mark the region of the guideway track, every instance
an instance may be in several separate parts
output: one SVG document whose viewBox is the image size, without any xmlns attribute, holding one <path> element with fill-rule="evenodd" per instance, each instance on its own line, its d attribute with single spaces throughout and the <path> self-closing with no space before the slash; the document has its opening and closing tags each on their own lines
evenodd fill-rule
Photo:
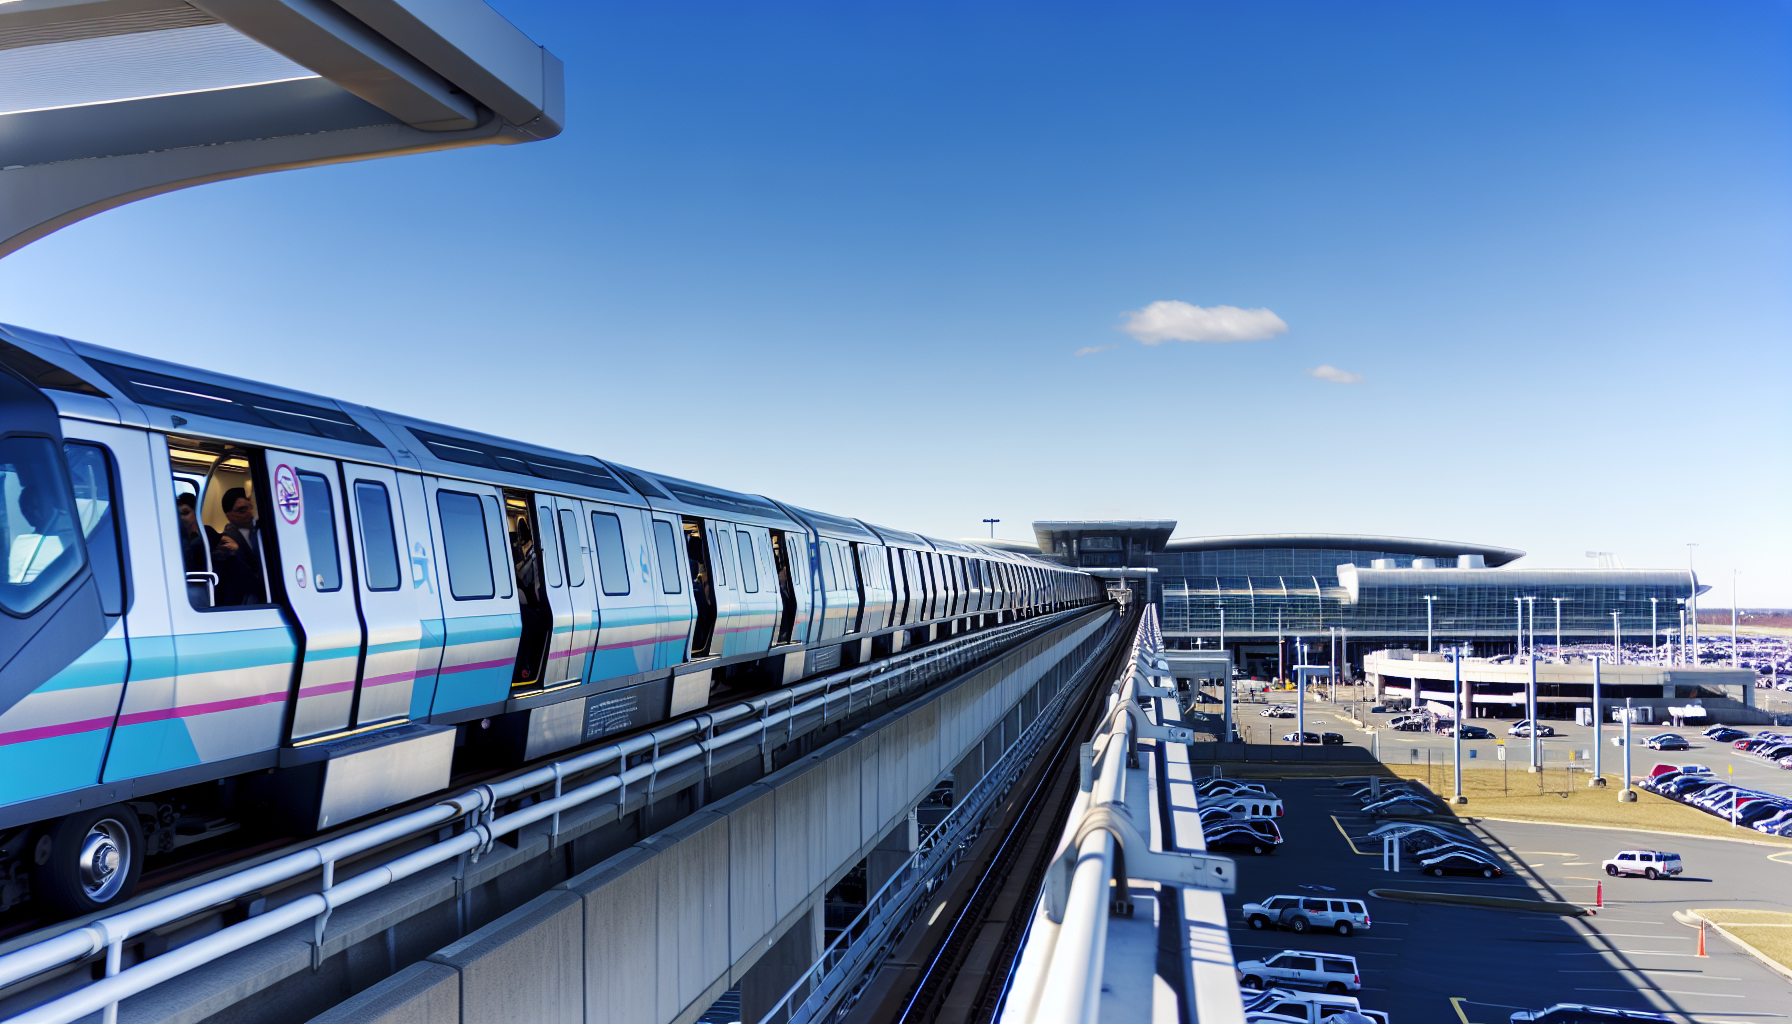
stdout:
<svg viewBox="0 0 1792 1024">
<path fill-rule="evenodd" d="M 708 710 L 554 763 L 476 786 L 455 796 L 141 905 L 82 924 L 0 957 L 0 990 L 61 975 L 103 952 L 108 976 L 28 1010 L 14 1020 L 34 1022 L 71 1021 L 98 1010 L 114 1016 L 117 1002 L 215 958 L 306 921 L 316 923 L 314 958 L 322 951 L 330 913 L 342 905 L 430 867 L 459 858 L 461 874 L 498 840 L 536 823 L 548 823 L 554 840 L 559 841 L 561 815 L 613 794 L 619 807 L 644 787 L 650 800 L 658 778 L 677 769 L 707 773 L 718 757 L 752 756 L 741 747 L 750 742 L 769 763 L 775 748 L 810 730 L 947 681 L 1029 638 L 1100 610 L 1085 608 L 1036 617 L 946 643 L 933 645 L 717 709 Z M 134 937 L 233 906 L 238 899 L 316 883 L 317 889 L 126 969 L 122 963 L 123 946 Z M 422 840 L 420 847 L 338 881 L 339 869 Z M 458 830 L 432 843 L 427 838 Z"/>
<path fill-rule="evenodd" d="M 1092 732 L 1104 708 L 1106 692 L 1102 686 L 1088 685 L 1076 710 L 1033 763 L 996 815 L 980 856 L 973 856 L 969 871 L 953 884 L 944 901 L 948 910 L 916 937 L 911 957 L 921 966 L 904 972 L 876 1007 L 864 1009 L 853 1018 L 863 1024 L 977 1024 L 993 1020 L 1003 982 L 1018 952 L 1053 853 L 1060 827 L 1078 792 L 1078 750 L 1081 738 Z M 1136 630 L 1139 611 L 1135 608 L 1115 632 L 1116 641 L 1090 678 L 1103 681 L 1121 673 L 1129 650 L 1125 642 Z"/>
</svg>

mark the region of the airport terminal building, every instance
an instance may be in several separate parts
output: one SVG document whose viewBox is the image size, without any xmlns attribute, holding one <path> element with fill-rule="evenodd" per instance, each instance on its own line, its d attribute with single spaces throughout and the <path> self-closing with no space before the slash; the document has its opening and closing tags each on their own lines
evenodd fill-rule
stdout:
<svg viewBox="0 0 1792 1024">
<path fill-rule="evenodd" d="M 1364 654 L 1382 648 L 1426 649 L 1428 634 L 1434 646 L 1471 644 L 1475 656 L 1510 654 L 1519 646 L 1553 648 L 1559 635 L 1562 643 L 1612 643 L 1615 629 L 1626 644 L 1664 643 L 1681 627 L 1683 607 L 1700 587 L 1690 571 L 1643 569 L 1527 569 L 1509 567 L 1524 551 L 1476 543 L 1344 534 L 1285 534 L 1173 538 L 1175 520 L 1043 521 L 1034 523 L 1036 544 L 1007 543 L 1012 548 L 1129 581 L 1142 596 L 1158 604 L 1166 643 L 1181 649 L 1229 649 L 1240 668 L 1262 678 L 1301 660 L 1299 644 L 1311 663 L 1330 663 L 1334 643 L 1359 675 Z"/>
</svg>

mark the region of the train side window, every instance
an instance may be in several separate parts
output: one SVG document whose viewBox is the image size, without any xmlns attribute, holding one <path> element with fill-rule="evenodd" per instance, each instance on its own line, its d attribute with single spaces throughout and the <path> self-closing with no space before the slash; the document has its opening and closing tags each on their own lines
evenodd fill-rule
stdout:
<svg viewBox="0 0 1792 1024">
<path fill-rule="evenodd" d="M 116 502 L 110 458 L 103 447 L 92 444 L 69 442 L 63 446 L 69 466 L 77 518 L 86 539 L 87 552 L 100 593 L 102 609 L 106 615 L 122 615 L 126 606 L 125 584 L 118 518 L 119 507 Z"/>
<path fill-rule="evenodd" d="M 594 540 L 598 558 L 599 575 L 604 594 L 614 596 L 627 595 L 631 590 L 622 530 L 618 516 L 607 513 L 594 512 L 591 517 Z M 670 528 L 664 523 L 656 521 L 656 538 L 660 540 L 662 574 L 666 579 L 677 581 L 676 563 L 667 571 L 665 554 L 669 546 Z M 663 537 L 660 527 L 666 527 Z M 674 588 L 666 592 L 678 592 Z"/>
<path fill-rule="evenodd" d="M 751 593 L 757 593 L 759 589 L 758 573 L 751 535 L 743 531 L 736 530 L 736 538 L 740 557 L 741 577 L 745 591 Z"/>
<path fill-rule="evenodd" d="M 328 482 L 322 475 L 301 471 L 298 475 L 304 510 L 304 528 L 310 560 L 311 587 L 318 592 L 333 592 L 341 589 L 342 581 L 331 490 Z"/>
<path fill-rule="evenodd" d="M 568 586 L 581 587 L 585 583 L 583 550 L 576 515 L 572 510 L 562 509 L 559 512 L 560 521 L 561 551 L 565 563 Z"/>
<path fill-rule="evenodd" d="M 59 464 L 53 442 L 45 438 L 20 436 L 0 442 L 0 535 L 4 536 L 7 558 L 6 575 L 0 589 L 0 605 L 17 615 L 31 614 L 77 575 L 84 559 L 74 498 L 70 495 L 64 467 Z"/>
<path fill-rule="evenodd" d="M 502 587 L 499 596 L 508 599 L 513 596 L 513 560 L 507 538 L 504 519 L 496 498 L 486 494 L 483 498 L 487 528 L 488 546 L 490 565 Z"/>
<path fill-rule="evenodd" d="M 831 558 L 832 554 L 831 547 L 826 541 L 819 541 L 818 546 L 818 559 L 820 566 L 824 591 L 838 590 L 836 574 Z"/>
<path fill-rule="evenodd" d="M 372 591 L 388 591 L 397 589 L 400 584 L 400 568 L 389 493 L 382 482 L 359 480 L 355 484 L 356 512 L 361 536 L 366 587 Z"/>
<path fill-rule="evenodd" d="M 484 515 L 478 496 L 458 492 L 438 491 L 437 502 L 451 595 L 457 600 L 479 600 L 494 598 L 494 583 Z"/>
<path fill-rule="evenodd" d="M 663 593 L 677 594 L 682 592 L 682 588 L 675 547 L 675 534 L 670 524 L 660 520 L 653 520 L 657 559 L 659 563 Z"/>
<path fill-rule="evenodd" d="M 725 553 L 727 538 L 726 532 L 713 528 L 709 531 L 711 542 L 710 547 L 712 568 L 716 576 L 716 584 L 723 587 L 727 586 L 727 567 Z"/>
</svg>

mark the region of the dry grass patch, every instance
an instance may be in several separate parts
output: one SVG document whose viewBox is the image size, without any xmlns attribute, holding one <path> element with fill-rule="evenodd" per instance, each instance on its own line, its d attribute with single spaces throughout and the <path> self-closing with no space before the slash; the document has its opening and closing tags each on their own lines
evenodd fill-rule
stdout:
<svg viewBox="0 0 1792 1024">
<path fill-rule="evenodd" d="M 1792 913 L 1745 909 L 1698 909 L 1693 912 L 1712 922 L 1787 969 L 1792 971 Z"/>
<path fill-rule="evenodd" d="M 1469 803 L 1450 807 L 1458 817 L 1494 817 L 1540 822 L 1612 827 L 1723 838 L 1740 838 L 1792 847 L 1792 838 L 1770 836 L 1747 828 L 1733 828 L 1729 823 L 1690 806 L 1638 789 L 1635 803 L 1621 803 L 1618 799 L 1618 777 L 1609 774 L 1607 788 L 1587 787 L 1585 773 L 1551 769 L 1541 773 L 1526 773 L 1520 768 L 1509 773 L 1500 769 L 1468 769 L 1463 772 L 1463 791 Z M 1448 767 L 1433 766 L 1428 775 L 1425 765 L 1389 765 L 1392 774 L 1420 783 L 1445 800 L 1453 791 L 1453 777 Z"/>
</svg>

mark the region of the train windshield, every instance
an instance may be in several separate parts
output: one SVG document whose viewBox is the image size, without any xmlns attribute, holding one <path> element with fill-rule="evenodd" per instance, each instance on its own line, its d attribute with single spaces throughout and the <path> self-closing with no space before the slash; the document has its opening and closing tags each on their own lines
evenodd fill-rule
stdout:
<svg viewBox="0 0 1792 1024">
<path fill-rule="evenodd" d="M 79 539 L 79 525 L 58 449 L 47 437 L 15 437 L 0 441 L 0 537 L 5 541 L 7 556 L 6 576 L 0 586 L 0 607 L 16 615 L 26 615 L 37 609 L 75 576 L 84 562 L 84 548 Z"/>
</svg>

